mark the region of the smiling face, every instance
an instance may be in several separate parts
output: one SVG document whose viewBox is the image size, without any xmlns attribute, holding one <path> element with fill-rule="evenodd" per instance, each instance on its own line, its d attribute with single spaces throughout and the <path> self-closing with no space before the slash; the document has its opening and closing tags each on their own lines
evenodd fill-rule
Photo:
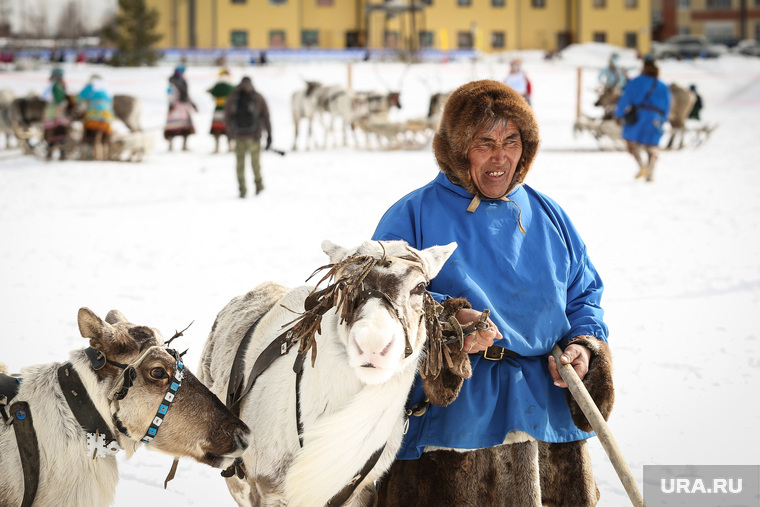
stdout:
<svg viewBox="0 0 760 507">
<path fill-rule="evenodd" d="M 516 125 L 511 120 L 506 123 L 498 122 L 495 127 L 486 127 L 477 132 L 468 151 L 468 157 L 470 164 L 470 174 L 474 183 L 482 195 L 487 198 L 496 199 L 505 195 L 509 189 L 522 154 L 522 145 L 520 133 Z"/>
</svg>

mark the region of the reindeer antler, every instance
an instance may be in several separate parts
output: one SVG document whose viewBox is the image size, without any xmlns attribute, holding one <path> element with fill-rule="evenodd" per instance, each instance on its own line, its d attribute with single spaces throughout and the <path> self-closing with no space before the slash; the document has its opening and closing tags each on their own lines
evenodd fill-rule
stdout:
<svg viewBox="0 0 760 507">
<path fill-rule="evenodd" d="M 185 328 L 181 331 L 176 331 L 175 329 L 175 334 L 169 340 L 165 342 L 165 346 L 169 347 L 168 346 L 173 340 L 182 336 L 183 336 L 184 331 L 186 331 L 194 322 L 195 321 L 191 321 L 191 323 Z"/>
</svg>

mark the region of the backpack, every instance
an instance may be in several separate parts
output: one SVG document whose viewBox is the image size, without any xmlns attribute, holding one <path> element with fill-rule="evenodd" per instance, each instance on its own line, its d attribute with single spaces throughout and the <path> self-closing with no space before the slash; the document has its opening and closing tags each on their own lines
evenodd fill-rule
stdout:
<svg viewBox="0 0 760 507">
<path fill-rule="evenodd" d="M 255 109 L 253 93 L 241 92 L 238 96 L 235 110 L 233 116 L 235 127 L 240 131 L 252 132 L 258 129 L 259 119 Z"/>
</svg>

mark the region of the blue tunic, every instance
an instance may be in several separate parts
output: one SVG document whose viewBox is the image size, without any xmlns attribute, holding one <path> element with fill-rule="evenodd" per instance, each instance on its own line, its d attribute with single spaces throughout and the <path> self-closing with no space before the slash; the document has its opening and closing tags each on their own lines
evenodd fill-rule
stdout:
<svg viewBox="0 0 760 507">
<path fill-rule="evenodd" d="M 646 145 L 655 146 L 659 144 L 663 131 L 664 124 L 668 120 L 671 104 L 671 94 L 667 85 L 653 76 L 641 75 L 628 82 L 616 106 L 615 114 L 618 118 L 622 118 L 626 109 L 630 105 L 638 105 L 638 120 L 632 124 L 625 124 L 621 135 L 625 140 L 637 142 Z"/>
<path fill-rule="evenodd" d="M 475 310 L 490 309 L 492 319 L 504 338 L 495 343 L 525 357 L 506 357 L 500 361 L 489 361 L 478 355 L 470 355 L 474 376 L 464 381 L 459 397 L 448 407 L 430 406 L 423 416 L 412 417 L 398 459 L 417 459 L 426 446 L 474 449 L 501 444 L 509 431 L 520 430 L 546 442 L 569 442 L 594 436 L 580 430 L 573 424 L 562 389 L 555 386 L 548 370 L 547 355 L 558 341 L 563 348 L 568 340 L 579 335 L 591 335 L 606 341 L 608 330 L 602 319 L 603 310 L 599 307 L 603 284 L 586 254 L 586 248 L 566 214 L 555 202 L 526 185 L 519 186 L 507 196 L 512 202 L 484 200 L 473 214 L 466 210 L 473 196 L 440 173 L 436 179 L 398 201 L 383 216 L 374 235 L 377 240 L 401 239 L 418 249 L 457 241 L 458 247 L 428 288 L 439 301 L 445 297 L 465 297 Z M 425 398 L 418 378 L 408 400 L 409 407 Z M 519 231 L 518 217 L 527 233 Z"/>
</svg>

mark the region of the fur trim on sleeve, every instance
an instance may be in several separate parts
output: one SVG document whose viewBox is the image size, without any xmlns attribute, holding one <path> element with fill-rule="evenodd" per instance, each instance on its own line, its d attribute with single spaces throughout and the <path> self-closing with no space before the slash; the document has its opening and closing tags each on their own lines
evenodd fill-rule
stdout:
<svg viewBox="0 0 760 507">
<path fill-rule="evenodd" d="M 592 352 L 588 372 L 583 379 L 583 383 L 605 420 L 607 420 L 613 407 L 615 395 L 612 374 L 612 359 L 610 350 L 607 343 L 592 336 L 583 335 L 571 339 L 568 344 L 580 344 L 585 346 Z M 569 390 L 566 389 L 565 395 L 575 426 L 584 431 L 591 432 L 593 429 Z"/>
</svg>

